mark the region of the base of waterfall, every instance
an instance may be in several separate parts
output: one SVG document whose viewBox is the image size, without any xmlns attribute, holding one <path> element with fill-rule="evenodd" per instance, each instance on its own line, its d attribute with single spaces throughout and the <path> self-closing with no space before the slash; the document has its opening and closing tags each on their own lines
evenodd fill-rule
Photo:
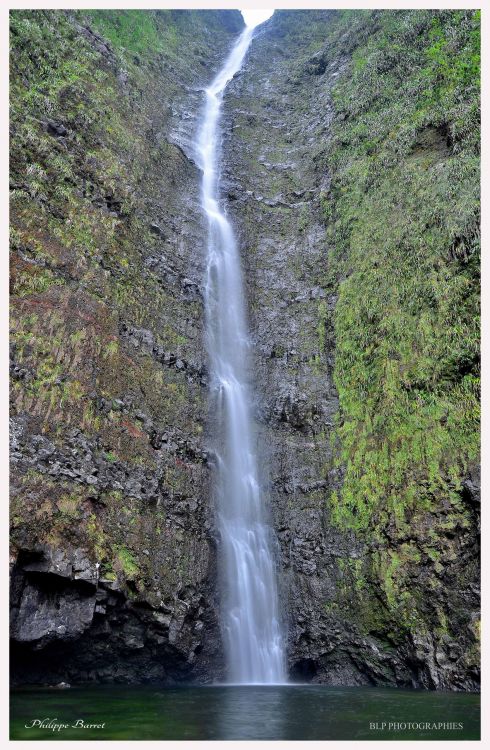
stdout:
<svg viewBox="0 0 490 750">
<path fill-rule="evenodd" d="M 156 686 L 132 687 L 127 685 L 74 687 L 64 690 L 32 687 L 13 691 L 11 697 L 11 739 L 18 740 L 290 740 L 478 740 L 480 736 L 480 694 L 369 687 L 336 687 L 317 685 L 288 684 L 259 686 L 230 685 L 161 687 Z"/>
</svg>

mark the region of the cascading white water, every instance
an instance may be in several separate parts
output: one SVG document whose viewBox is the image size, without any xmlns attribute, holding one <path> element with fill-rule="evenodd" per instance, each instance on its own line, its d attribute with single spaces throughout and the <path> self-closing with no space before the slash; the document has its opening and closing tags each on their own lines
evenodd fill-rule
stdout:
<svg viewBox="0 0 490 750">
<path fill-rule="evenodd" d="M 280 683 L 285 681 L 284 651 L 279 616 L 275 569 L 271 546 L 271 530 L 267 524 L 261 496 L 249 408 L 249 398 L 246 380 L 248 338 L 245 317 L 239 253 L 232 228 L 219 202 L 218 165 L 219 122 L 223 94 L 226 86 L 241 66 L 253 35 L 253 26 L 248 26 L 241 35 L 222 68 L 206 91 L 206 102 L 197 142 L 197 147 L 202 169 L 202 206 L 208 220 L 207 271 L 205 290 L 208 353 L 210 358 L 214 417 L 219 440 L 217 452 L 217 509 L 220 534 L 220 563 L 223 592 L 221 609 L 222 629 L 229 669 L 228 680 L 234 683 Z"/>
</svg>

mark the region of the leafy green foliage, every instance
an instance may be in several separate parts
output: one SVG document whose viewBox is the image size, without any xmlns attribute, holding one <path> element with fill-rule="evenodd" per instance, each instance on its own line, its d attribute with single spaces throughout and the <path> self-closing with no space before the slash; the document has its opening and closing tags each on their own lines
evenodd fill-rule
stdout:
<svg viewBox="0 0 490 750">
<path fill-rule="evenodd" d="M 145 53 L 150 52 L 154 54 L 168 46 L 175 43 L 176 39 L 175 28 L 171 25 L 160 23 L 159 25 L 155 12 L 142 12 L 138 10 L 123 10 L 117 13 L 109 10 L 91 10 L 87 14 L 96 29 L 117 48 L 122 48 L 134 53 Z M 164 12 L 169 15 L 170 11 L 160 11 L 160 17 Z"/>
<path fill-rule="evenodd" d="M 120 545 L 117 549 L 117 556 L 119 563 L 122 567 L 123 571 L 128 578 L 133 578 L 139 573 L 139 569 L 133 554 L 126 546 Z"/>
<path fill-rule="evenodd" d="M 414 513 L 436 508 L 442 501 L 459 506 L 462 476 L 479 455 L 479 11 L 357 12 L 355 18 L 340 13 L 332 32 L 352 51 L 352 65 L 333 91 L 336 110 L 333 139 L 327 159 L 333 177 L 330 192 L 322 196 L 332 248 L 330 278 L 341 281 L 335 318 L 336 348 L 335 380 L 340 400 L 338 461 L 347 467 L 341 492 L 332 496 L 333 517 L 339 524 L 383 534 L 382 529 L 393 522 L 401 534 L 413 520 Z"/>
</svg>

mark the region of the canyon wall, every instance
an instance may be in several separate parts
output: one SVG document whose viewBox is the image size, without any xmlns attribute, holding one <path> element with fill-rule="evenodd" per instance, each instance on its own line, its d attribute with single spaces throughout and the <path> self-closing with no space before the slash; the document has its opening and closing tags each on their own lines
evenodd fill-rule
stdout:
<svg viewBox="0 0 490 750">
<path fill-rule="evenodd" d="M 282 586 L 292 675 L 332 684 L 401 684 L 454 689 L 475 688 L 478 683 L 478 641 L 479 491 L 478 444 L 479 100 L 478 95 L 479 13 L 280 11 L 261 28 L 242 72 L 229 89 L 223 189 L 240 234 L 248 284 L 258 398 L 256 407 L 274 521 L 279 536 Z"/>
<path fill-rule="evenodd" d="M 199 206 L 200 175 L 190 147 L 202 101 L 200 90 L 217 70 L 243 24 L 239 12 L 94 12 L 89 14 L 41 11 L 12 13 L 11 223 L 12 227 L 12 413 L 13 675 L 22 680 L 162 680 L 194 674 L 205 680 L 222 669 L 215 594 L 215 554 L 206 452 L 203 437 L 207 412 L 207 377 L 203 346 L 202 285 L 206 227 Z"/>
<path fill-rule="evenodd" d="M 478 371 L 478 13 L 473 11 L 279 11 L 259 29 L 242 70 L 231 83 L 224 102 L 222 194 L 240 240 L 254 357 L 253 380 L 262 477 L 278 541 L 277 558 L 291 677 L 331 684 L 380 684 L 475 690 L 478 684 L 478 568 L 479 562 Z M 12 244 L 12 676 L 16 682 L 210 680 L 223 677 L 216 583 L 216 542 L 207 451 L 207 377 L 202 328 L 202 293 L 205 228 L 199 209 L 199 176 L 191 146 L 203 97 L 198 90 L 209 82 L 244 23 L 238 11 L 79 12 L 12 12 L 11 226 Z"/>
</svg>

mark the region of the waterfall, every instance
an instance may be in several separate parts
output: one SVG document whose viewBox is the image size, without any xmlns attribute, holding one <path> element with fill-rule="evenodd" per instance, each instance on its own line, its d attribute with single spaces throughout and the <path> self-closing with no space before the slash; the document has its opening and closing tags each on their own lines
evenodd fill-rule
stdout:
<svg viewBox="0 0 490 750">
<path fill-rule="evenodd" d="M 285 681 L 284 650 L 280 624 L 275 568 L 272 550 L 272 531 L 266 521 L 258 475 L 256 451 L 253 438 L 247 382 L 247 350 L 249 345 L 245 315 L 239 253 L 233 230 L 219 201 L 218 175 L 219 167 L 219 124 L 223 93 L 228 83 L 240 68 L 252 38 L 254 27 L 248 26 L 243 32 L 220 70 L 207 90 L 204 112 L 197 140 L 197 147 L 202 169 L 202 206 L 208 220 L 207 266 L 205 290 L 207 344 L 211 370 L 211 398 L 218 446 L 216 456 L 216 474 L 217 515 L 220 534 L 220 576 L 222 583 L 221 622 L 228 665 L 228 680 L 233 683 L 279 683 Z"/>
</svg>

